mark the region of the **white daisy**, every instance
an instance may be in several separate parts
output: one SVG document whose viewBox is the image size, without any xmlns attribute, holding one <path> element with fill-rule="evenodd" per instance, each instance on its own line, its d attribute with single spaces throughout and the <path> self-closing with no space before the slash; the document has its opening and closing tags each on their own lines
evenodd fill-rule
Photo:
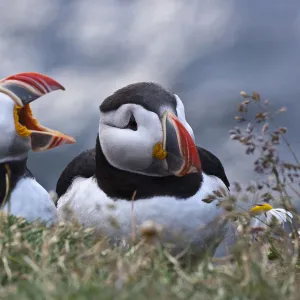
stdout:
<svg viewBox="0 0 300 300">
<path fill-rule="evenodd" d="M 252 230 L 256 230 L 256 231 L 260 229 L 263 230 L 269 226 L 271 225 L 271 223 L 275 221 L 278 224 L 284 226 L 284 223 L 288 222 L 292 223 L 292 219 L 293 217 L 292 213 L 282 208 L 273 208 L 270 204 L 266 203 L 262 204 L 259 204 L 255 206 L 250 209 L 250 214 L 252 218 L 250 225 Z"/>
</svg>

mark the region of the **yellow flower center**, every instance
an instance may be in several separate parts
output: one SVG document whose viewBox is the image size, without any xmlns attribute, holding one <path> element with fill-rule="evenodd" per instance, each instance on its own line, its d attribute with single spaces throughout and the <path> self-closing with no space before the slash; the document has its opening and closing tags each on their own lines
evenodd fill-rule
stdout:
<svg viewBox="0 0 300 300">
<path fill-rule="evenodd" d="M 163 148 L 163 147 L 162 143 L 156 143 L 154 147 L 153 148 L 153 154 L 152 152 L 153 157 L 155 157 L 161 160 L 165 159 L 167 157 L 167 153 Z"/>
<path fill-rule="evenodd" d="M 252 215 L 256 215 L 264 213 L 274 208 L 270 205 L 271 204 L 265 203 L 263 204 L 259 204 L 255 206 L 250 209 L 250 214 Z"/>
</svg>

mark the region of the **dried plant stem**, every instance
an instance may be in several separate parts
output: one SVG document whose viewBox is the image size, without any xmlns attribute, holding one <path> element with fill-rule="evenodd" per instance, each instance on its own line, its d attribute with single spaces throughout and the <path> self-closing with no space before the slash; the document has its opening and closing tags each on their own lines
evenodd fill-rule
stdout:
<svg viewBox="0 0 300 300">
<path fill-rule="evenodd" d="M 300 192 L 297 191 L 292 185 L 293 184 L 289 184 L 289 188 L 299 197 L 300 197 Z"/>
<path fill-rule="evenodd" d="M 294 159 L 299 166 L 300 166 L 300 163 L 291 145 L 282 133 L 280 134 L 282 138 L 282 139 L 290 151 Z M 277 123 L 276 122 L 272 116 L 269 116 L 269 120 L 273 122 L 273 123 Z M 259 101 L 259 105 L 261 109 L 265 109 L 262 106 L 260 102 Z"/>
<path fill-rule="evenodd" d="M 189 283 L 193 285 L 194 283 L 195 285 L 195 280 L 189 276 L 189 275 L 184 272 L 180 266 L 180 264 L 176 258 L 171 255 L 171 254 L 167 252 L 169 251 L 163 250 L 163 252 L 166 258 L 173 264 L 174 268 L 178 275 L 179 276 L 184 280 Z"/>
<path fill-rule="evenodd" d="M 7 216 L 8 238 L 9 245 L 11 245 L 12 238 L 12 234 L 10 230 L 11 224 L 10 218 L 9 217 L 11 209 L 10 205 L 11 187 L 11 170 L 8 164 L 4 164 L 4 167 L 6 171 L 5 179 L 6 181 L 6 190 L 4 199 L 2 204 L 2 208 L 4 207 L 7 202 L 8 208 L 7 212 Z"/>
<path fill-rule="evenodd" d="M 10 168 L 8 164 L 4 164 L 4 167 L 6 171 L 5 177 L 6 183 L 6 187 L 5 194 L 4 198 L 2 202 L 2 207 L 4 207 L 7 202 L 10 207 L 10 201 L 9 201 L 11 193 L 11 172 Z M 10 209 L 9 210 L 10 212 Z"/>
<path fill-rule="evenodd" d="M 9 265 L 8 261 L 6 256 L 2 257 L 2 260 L 5 271 L 9 280 L 13 279 L 12 278 L 12 273 L 10 268 Z"/>
<path fill-rule="evenodd" d="M 281 134 L 283 140 L 287 146 L 296 162 L 300 167 L 300 163 L 291 145 L 288 141 L 284 136 L 285 135 Z"/>
<path fill-rule="evenodd" d="M 137 191 L 135 190 L 132 196 L 131 201 L 131 217 L 132 233 L 132 243 L 134 243 L 136 239 L 135 229 L 135 225 L 134 210 L 134 202 L 136 195 Z"/>
<path fill-rule="evenodd" d="M 242 256 L 242 260 L 244 271 L 244 277 L 242 283 L 241 281 L 241 286 L 245 286 L 249 283 L 250 279 L 250 275 L 249 258 L 250 256 L 248 254 L 244 253 Z"/>
</svg>

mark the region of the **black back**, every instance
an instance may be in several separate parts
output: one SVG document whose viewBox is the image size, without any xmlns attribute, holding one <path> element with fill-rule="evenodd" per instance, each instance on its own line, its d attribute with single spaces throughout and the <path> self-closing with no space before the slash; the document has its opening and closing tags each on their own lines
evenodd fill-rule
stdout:
<svg viewBox="0 0 300 300">
<path fill-rule="evenodd" d="M 56 191 L 59 197 L 63 195 L 76 177 L 88 178 L 94 176 L 97 181 L 99 186 L 109 197 L 114 198 L 130 200 L 134 192 L 137 191 L 135 199 L 139 199 L 148 198 L 154 196 L 173 196 L 182 199 L 190 197 L 194 195 L 201 187 L 202 179 L 202 173 L 196 173 L 190 174 L 183 177 L 170 176 L 166 177 L 152 177 L 120 170 L 110 165 L 103 154 L 99 141 L 99 137 L 97 137 L 96 148 L 84 152 L 74 158 L 62 173 L 57 184 Z M 203 171 L 208 175 L 213 175 L 219 177 L 229 189 L 229 183 L 222 164 L 218 158 L 208 151 L 202 148 L 198 147 L 201 162 Z"/>
<path fill-rule="evenodd" d="M 63 171 L 58 180 L 56 187 L 56 192 L 59 198 L 64 194 L 71 185 L 74 179 L 78 177 L 89 178 L 95 176 L 96 164 L 96 152 L 95 148 L 88 150 L 83 152 L 73 159 L 67 166 Z"/>
<path fill-rule="evenodd" d="M 23 159 L 25 160 L 9 162 L 0 164 L 0 205 L 2 205 L 6 192 L 7 189 L 6 180 L 7 169 L 5 168 L 5 164 L 7 164 L 9 169 L 10 169 L 11 174 L 10 181 L 10 189 L 13 190 L 17 183 L 21 178 L 28 177 L 33 177 L 30 171 L 26 168 L 27 163 L 27 159 Z"/>
<path fill-rule="evenodd" d="M 229 190 L 230 184 L 227 177 L 223 166 L 220 160 L 213 154 L 207 150 L 203 148 L 197 146 L 198 151 L 202 166 L 202 170 L 208 175 L 212 175 L 217 177 L 221 179 Z"/>
</svg>

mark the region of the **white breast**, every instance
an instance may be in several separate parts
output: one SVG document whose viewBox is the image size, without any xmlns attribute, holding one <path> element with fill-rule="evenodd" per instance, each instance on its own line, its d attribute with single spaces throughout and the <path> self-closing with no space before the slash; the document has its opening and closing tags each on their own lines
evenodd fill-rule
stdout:
<svg viewBox="0 0 300 300">
<path fill-rule="evenodd" d="M 132 202 L 124 200 L 113 200 L 106 195 L 98 186 L 94 178 L 79 178 L 75 179 L 72 185 L 64 195 L 59 199 L 57 208 L 58 212 L 58 217 L 60 221 L 65 221 L 69 219 L 71 210 L 79 222 L 84 225 L 90 227 L 94 227 L 110 237 L 128 237 L 132 232 L 132 215 L 134 215 L 134 220 L 136 233 L 138 236 L 138 228 L 145 220 L 152 220 L 159 224 L 163 225 L 165 229 L 164 239 L 170 242 L 176 239 L 176 244 L 180 235 L 182 238 L 182 242 L 186 245 L 187 242 L 198 245 L 204 246 L 224 234 L 225 227 L 223 223 L 219 223 L 214 219 L 222 214 L 222 209 L 216 206 L 215 201 L 209 204 L 202 201 L 202 199 L 215 190 L 221 187 L 227 189 L 223 182 L 217 177 L 203 174 L 203 183 L 201 188 L 196 195 L 185 200 L 178 200 L 173 197 L 156 197 L 134 201 L 132 210 Z M 118 226 L 116 226 L 115 221 L 117 222 Z"/>
<path fill-rule="evenodd" d="M 26 219 L 30 222 L 34 221 L 39 220 L 44 223 L 51 224 L 57 222 L 57 215 L 56 208 L 47 191 L 32 178 L 22 178 L 17 184 L 13 190 L 11 194 L 10 201 L 4 206 L 3 211 L 9 212 L 16 217 L 20 216 Z"/>
</svg>

